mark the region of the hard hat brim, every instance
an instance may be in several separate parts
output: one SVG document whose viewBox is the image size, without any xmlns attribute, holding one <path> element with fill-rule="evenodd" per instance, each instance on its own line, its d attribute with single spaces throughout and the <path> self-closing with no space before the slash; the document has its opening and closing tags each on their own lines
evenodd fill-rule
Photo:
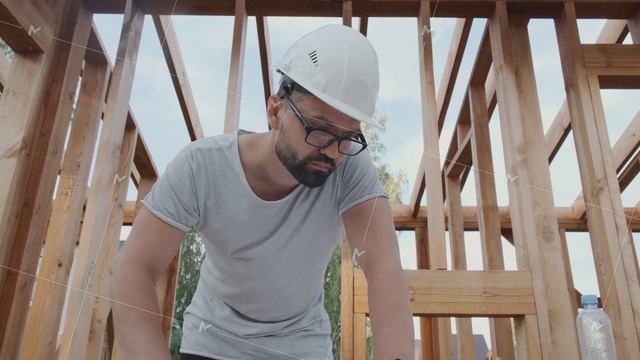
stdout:
<svg viewBox="0 0 640 360">
<path fill-rule="evenodd" d="M 335 109 L 360 122 L 368 124 L 380 130 L 385 130 L 382 125 L 374 116 L 370 116 L 345 103 L 325 94 L 319 90 L 315 89 L 313 85 L 306 83 L 304 80 L 295 78 L 278 66 L 275 66 L 276 70 L 285 75 L 303 87 L 316 97 Z"/>
</svg>

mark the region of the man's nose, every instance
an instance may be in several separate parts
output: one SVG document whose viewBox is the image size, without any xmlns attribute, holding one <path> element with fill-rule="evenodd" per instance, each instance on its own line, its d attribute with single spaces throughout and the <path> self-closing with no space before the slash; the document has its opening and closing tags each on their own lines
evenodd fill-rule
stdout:
<svg viewBox="0 0 640 360">
<path fill-rule="evenodd" d="M 340 154 L 338 150 L 339 143 L 337 140 L 328 146 L 322 149 L 321 148 L 321 152 L 332 159 L 335 159 L 340 156 Z"/>
</svg>

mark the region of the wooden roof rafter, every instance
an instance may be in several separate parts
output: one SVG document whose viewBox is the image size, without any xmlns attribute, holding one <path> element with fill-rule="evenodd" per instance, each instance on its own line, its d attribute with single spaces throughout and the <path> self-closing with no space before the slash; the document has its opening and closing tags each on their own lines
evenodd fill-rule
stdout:
<svg viewBox="0 0 640 360">
<path fill-rule="evenodd" d="M 312 0 L 286 0 L 278 1 L 246 0 L 246 14 L 250 16 L 298 16 L 302 15 L 310 17 L 342 17 L 342 1 Z M 170 15 L 220 15 L 233 16 L 235 12 L 235 0 L 181 0 L 177 2 L 170 0 L 139 0 L 147 14 Z M 354 17 L 361 14 L 371 17 L 417 17 L 420 0 L 352 0 Z M 632 15 L 639 3 L 638 0 L 575 0 L 576 13 L 579 18 L 598 18 L 627 19 Z M 431 2 L 429 10 L 433 13 L 437 4 L 436 17 L 473 17 L 488 18 L 495 8 L 496 0 L 440 0 Z M 506 0 L 510 13 L 542 18 L 553 18 L 562 7 L 564 0 L 531 1 L 525 0 Z M 87 0 L 87 5 L 96 13 L 122 13 L 125 0 Z"/>
<path fill-rule="evenodd" d="M 160 40 L 161 46 L 169 71 L 170 75 L 187 128 L 191 140 L 193 141 L 204 137 L 204 136 L 193 94 L 180 49 L 179 44 L 173 23 L 170 16 L 160 15 L 154 14 L 152 17 L 155 28 Z"/>
<path fill-rule="evenodd" d="M 137 139 L 135 149 L 132 172 L 140 177 L 148 177 L 154 179 L 159 178 L 159 173 L 141 131 L 137 131 Z M 113 70 L 113 65 L 110 60 L 103 42 L 94 21 L 91 25 L 91 32 L 88 43 L 85 57 L 86 61 L 94 62 L 99 64 L 106 63 L 108 68 L 109 78 Z M 139 130 L 138 124 L 130 106 L 128 106 L 127 122 L 129 122 Z M 140 179 L 135 176 L 133 178 L 136 188 L 139 184 Z"/>
</svg>

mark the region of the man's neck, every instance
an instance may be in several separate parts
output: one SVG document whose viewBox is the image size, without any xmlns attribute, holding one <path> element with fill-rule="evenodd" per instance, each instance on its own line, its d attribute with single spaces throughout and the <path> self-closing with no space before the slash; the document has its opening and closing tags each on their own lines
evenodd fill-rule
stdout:
<svg viewBox="0 0 640 360">
<path fill-rule="evenodd" d="M 238 135 L 238 144 L 241 162 L 246 177 L 252 189 L 257 195 L 266 200 L 272 199 L 276 200 L 284 197 L 294 190 L 299 183 L 289 172 L 279 159 L 275 151 L 275 134 L 271 132 L 267 133 L 257 133 L 242 135 Z"/>
</svg>

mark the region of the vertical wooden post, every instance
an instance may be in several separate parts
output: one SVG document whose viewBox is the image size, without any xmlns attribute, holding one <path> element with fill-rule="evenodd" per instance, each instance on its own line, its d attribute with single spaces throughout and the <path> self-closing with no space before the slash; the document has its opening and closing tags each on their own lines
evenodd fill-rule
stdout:
<svg viewBox="0 0 640 360">
<path fill-rule="evenodd" d="M 265 105 L 266 106 L 269 98 L 273 92 L 272 75 L 270 66 L 271 62 L 270 41 L 268 25 L 267 19 L 262 16 L 256 16 L 256 24 L 258 36 L 261 69 L 262 71 L 262 77 Z"/>
<path fill-rule="evenodd" d="M 459 177 L 451 177 L 445 176 L 445 185 L 447 204 L 447 217 L 453 270 L 467 270 L 464 236 L 464 225 L 461 202 Z M 470 359 L 474 358 L 475 350 L 472 327 L 472 318 L 455 318 L 458 338 L 458 349 L 459 359 Z"/>
<path fill-rule="evenodd" d="M 341 360 L 354 360 L 354 286 L 352 252 L 346 237 L 341 240 L 341 321 L 340 325 L 341 331 Z"/>
<path fill-rule="evenodd" d="M 493 166 L 485 88 L 481 85 L 470 85 L 468 93 L 470 110 L 471 128 L 471 141 L 473 165 L 476 171 L 474 175 L 475 181 L 480 235 L 481 239 L 483 263 L 485 270 L 504 270 L 501 233 Z M 491 348 L 493 354 L 504 359 L 515 359 L 511 326 L 511 319 L 507 318 L 490 318 Z"/>
<path fill-rule="evenodd" d="M 556 217 L 552 194 L 549 168 L 545 152 L 545 145 L 527 30 L 525 21 L 510 22 L 505 1 L 498 1 L 489 20 L 493 64 L 497 80 L 497 94 L 508 183 L 509 199 L 515 246 L 526 248 L 526 252 L 520 252 L 518 259 L 519 269 L 531 272 L 543 358 L 558 359 L 579 358 L 575 319 L 572 314 L 573 298 L 567 286 Z"/>
<path fill-rule="evenodd" d="M 86 294 L 91 291 L 94 285 L 95 262 L 99 254 L 113 210 L 119 175 L 117 172 L 118 160 L 113 154 L 119 154 L 122 148 L 123 136 L 128 113 L 128 105 L 130 97 L 144 18 L 144 13 L 135 0 L 128 0 L 126 4 L 123 24 L 115 66 L 113 72 L 108 95 L 98 153 L 82 229 L 78 260 L 72 283 L 74 288 L 83 290 L 80 292 L 71 292 L 68 301 L 68 311 L 59 359 L 82 358 L 86 352 L 86 343 L 91 317 L 91 304 L 83 300 Z"/>
<path fill-rule="evenodd" d="M 118 167 L 118 178 L 113 210 L 108 222 L 104 242 L 98 254 L 95 270 L 96 275 L 95 286 L 95 295 L 87 295 L 85 302 L 92 305 L 92 311 L 89 330 L 87 337 L 86 353 L 82 358 L 89 359 L 98 359 L 101 352 L 109 313 L 111 309 L 111 290 L 115 261 L 119 246 L 119 240 L 124 213 L 123 208 L 126 198 L 138 133 L 137 127 L 133 121 L 128 121 L 123 138 Z"/>
<path fill-rule="evenodd" d="M 0 221 L 0 265 L 5 265 L 9 269 L 0 273 L 0 296 L 3 300 L 0 304 L 0 359 L 17 359 L 24 331 L 38 263 L 52 205 L 53 192 L 61 162 L 74 97 L 85 52 L 84 44 L 88 41 L 91 13 L 85 10 L 80 0 L 68 0 L 57 4 L 50 9 L 58 21 L 54 32 L 43 36 L 58 37 L 44 55 L 24 56 L 37 61 L 18 61 L 15 65 L 26 66 L 27 76 L 19 79 L 14 77 L 10 82 L 33 83 L 18 86 L 34 90 L 27 98 L 31 101 L 25 105 L 33 110 L 21 110 L 1 115 L 10 117 L 0 122 L 7 139 L 0 139 L 0 143 L 10 147 L 6 153 L 3 148 L 0 153 L 9 154 L 0 164 L 0 171 L 4 178 L 0 183 L 0 201 L 2 207 Z M 33 10 L 34 5 L 7 1 L 17 11 L 18 7 Z M 36 66 L 30 69 L 28 63 Z M 41 67 L 37 71 L 37 62 Z M 9 102 L 15 101 L 9 96 Z M 38 71 L 42 77 L 38 79 Z"/>
<path fill-rule="evenodd" d="M 586 71 L 579 37 L 574 3 L 564 3 L 561 14 L 555 21 L 571 121 L 579 168 L 593 253 L 596 264 L 598 283 L 604 307 L 612 321 L 617 350 L 619 358 L 640 358 L 640 284 L 637 259 L 630 232 L 627 226 L 609 140 L 597 76 Z"/>
<path fill-rule="evenodd" d="M 76 114 L 73 120 L 69 143 L 65 153 L 60 176 L 60 180 L 50 218 L 34 296 L 29 312 L 21 352 L 21 359 L 45 359 L 56 351 L 56 344 L 67 287 L 60 285 L 68 283 L 77 236 L 79 232 L 82 213 L 87 191 L 87 184 L 95 147 L 99 124 L 102 113 L 109 74 L 106 63 L 98 64 L 86 61 L 84 67 Z"/>
<path fill-rule="evenodd" d="M 639 9 L 635 11 L 633 15 L 629 18 L 627 22 L 629 30 L 629 33 L 631 37 L 634 44 L 640 44 L 640 7 Z"/>
<path fill-rule="evenodd" d="M 447 270 L 446 257 L 444 213 L 443 200 L 443 188 L 440 173 L 439 132 L 437 115 L 433 109 L 437 109 L 435 84 L 433 68 L 432 40 L 430 20 L 430 2 L 426 0 L 421 0 L 419 8 L 418 20 L 419 58 L 423 131 L 423 143 L 424 148 L 421 160 L 424 164 L 426 184 L 428 211 L 427 227 L 429 243 L 429 264 L 431 269 Z M 438 317 L 436 321 L 438 329 L 438 347 L 440 359 L 451 359 L 451 342 L 450 319 Z"/>
<path fill-rule="evenodd" d="M 225 112 L 224 133 L 230 133 L 236 131 L 239 127 L 239 121 L 244 59 L 246 41 L 247 13 L 245 0 L 235 0 L 234 25 L 229 77 L 227 99 Z"/>
<path fill-rule="evenodd" d="M 431 360 L 436 358 L 436 351 L 434 343 L 434 335 L 432 329 L 433 318 L 426 316 L 420 316 L 421 357 L 420 358 L 424 360 Z M 426 227 L 416 227 L 415 230 L 417 259 L 417 269 L 429 269 L 428 233 Z"/>
<path fill-rule="evenodd" d="M 352 4 L 352 0 L 343 0 L 342 3 L 342 15 L 343 25 L 350 27 L 352 27 L 352 11 L 353 13 Z"/>
<path fill-rule="evenodd" d="M 354 335 L 354 347 L 353 358 L 356 360 L 367 359 L 367 340 L 366 319 L 367 317 L 365 313 L 355 313 L 353 317 Z"/>
</svg>

